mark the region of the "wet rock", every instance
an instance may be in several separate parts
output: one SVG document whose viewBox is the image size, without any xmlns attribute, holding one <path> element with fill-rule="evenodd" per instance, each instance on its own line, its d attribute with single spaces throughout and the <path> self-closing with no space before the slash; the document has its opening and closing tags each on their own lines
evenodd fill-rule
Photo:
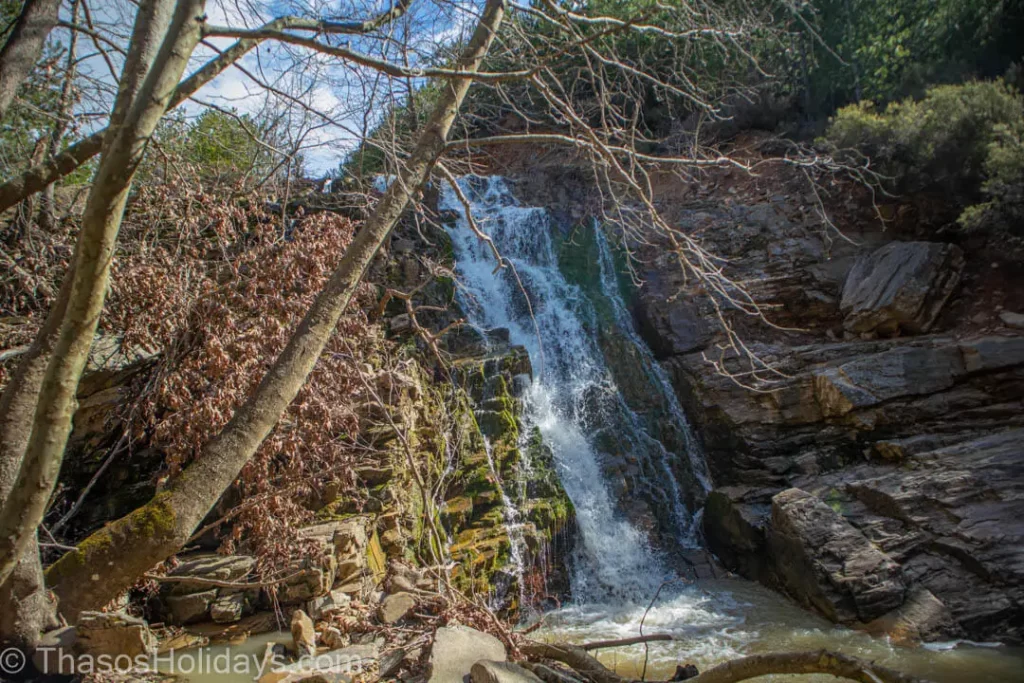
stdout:
<svg viewBox="0 0 1024 683">
<path fill-rule="evenodd" d="M 999 317 L 1002 322 L 1009 327 L 1019 329 L 1024 329 L 1024 314 L 1004 310 L 1000 312 Z"/>
<path fill-rule="evenodd" d="M 913 334 L 926 332 L 930 329 L 943 306 L 958 284 L 964 264 L 964 255 L 958 247 L 946 244 L 925 242 L 893 242 L 859 259 L 849 273 L 842 294 L 840 307 L 844 315 L 843 327 L 856 334 L 872 332 L 886 337 L 900 332 Z"/>
<path fill-rule="evenodd" d="M 652 352 L 659 358 L 696 351 L 706 346 L 710 338 L 710 332 L 697 307 L 691 303 L 678 300 L 678 289 L 663 277 L 656 275 L 657 271 L 653 271 L 644 284 L 644 305 L 637 308 L 636 315 L 639 329 L 646 339 L 657 340 L 651 346 Z"/>
<path fill-rule="evenodd" d="M 770 502 L 747 502 L 747 498 L 752 491 L 749 487 L 726 487 L 711 491 L 707 498 L 703 520 L 704 529 L 711 548 L 727 566 L 739 571 L 745 576 L 756 579 L 768 579 L 772 569 L 766 547 L 767 543 L 766 531 L 771 513 Z"/>
<path fill-rule="evenodd" d="M 774 496 L 772 500 L 772 529 L 769 542 L 780 581 L 795 599 L 814 608 L 834 621 L 842 623 L 867 623 L 900 606 L 904 600 L 906 589 L 900 566 L 871 543 L 867 537 L 821 500 L 799 489 L 789 489 Z"/>
<path fill-rule="evenodd" d="M 490 635 L 465 626 L 440 627 L 436 632 L 428 663 L 428 683 L 463 683 L 465 677 L 469 674 L 474 663 L 483 659 L 494 661 L 506 661 L 505 646 L 496 638 Z"/>
<path fill-rule="evenodd" d="M 541 683 L 541 679 L 531 671 L 515 663 L 500 661 L 480 660 L 472 665 L 470 672 L 472 683 Z"/>
<path fill-rule="evenodd" d="M 105 655 L 115 656 L 122 655 L 133 657 L 151 652 L 156 648 L 156 641 L 146 621 L 120 613 L 82 612 L 76 625 L 77 639 L 75 647 L 78 652 L 94 656 Z"/>
<path fill-rule="evenodd" d="M 956 633 L 958 629 L 948 608 L 927 589 L 919 588 L 910 593 L 902 606 L 866 625 L 866 630 L 872 633 L 889 636 L 897 644 L 911 645 Z"/>
<path fill-rule="evenodd" d="M 675 674 L 673 676 L 669 681 L 682 681 L 697 677 L 699 674 L 698 668 L 692 664 L 688 664 L 684 665 L 677 665 Z"/>
<path fill-rule="evenodd" d="M 379 607 L 378 612 L 378 619 L 385 624 L 392 624 L 399 621 L 404 618 L 413 610 L 417 603 L 415 596 L 406 592 L 399 592 L 394 594 L 386 596 Z"/>
</svg>

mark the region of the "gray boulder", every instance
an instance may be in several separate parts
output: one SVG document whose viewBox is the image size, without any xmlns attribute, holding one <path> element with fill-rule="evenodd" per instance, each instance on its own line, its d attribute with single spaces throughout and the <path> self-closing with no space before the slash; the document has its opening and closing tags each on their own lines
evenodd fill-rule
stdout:
<svg viewBox="0 0 1024 683">
<path fill-rule="evenodd" d="M 498 639 L 490 635 L 465 626 L 441 627 L 436 632 L 428 664 L 428 683 L 463 683 L 464 677 L 470 674 L 473 665 L 480 660 L 506 661 L 505 647 Z"/>
<path fill-rule="evenodd" d="M 926 332 L 931 328 L 944 304 L 959 283 L 965 260 L 962 251 L 954 245 L 925 242 L 893 242 L 859 259 L 848 274 L 842 294 L 840 307 L 844 316 L 843 327 L 853 333 L 875 333 L 885 336 L 907 333 L 913 334 Z"/>
<path fill-rule="evenodd" d="M 772 500 L 772 532 L 769 542 L 778 577 L 788 592 L 798 601 L 817 610 L 835 622 L 851 624 L 867 623 L 903 605 L 906 590 L 900 565 L 878 549 L 858 530 L 820 499 L 799 489 L 792 488 L 775 495 Z"/>
</svg>

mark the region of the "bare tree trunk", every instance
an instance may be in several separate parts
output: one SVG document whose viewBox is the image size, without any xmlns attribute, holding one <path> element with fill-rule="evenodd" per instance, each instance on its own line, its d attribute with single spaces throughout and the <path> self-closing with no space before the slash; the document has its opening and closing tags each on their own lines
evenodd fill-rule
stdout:
<svg viewBox="0 0 1024 683">
<path fill-rule="evenodd" d="M 77 32 L 71 31 L 67 51 L 66 67 L 55 121 L 50 133 L 48 144 L 47 159 L 53 159 L 60 151 L 60 146 L 67 129 L 67 125 L 72 113 L 74 82 L 76 71 L 76 52 Z M 39 227 L 45 231 L 52 231 L 56 220 L 55 209 L 55 187 L 51 182 L 44 190 L 42 197 L 38 220 Z M 78 18 L 79 0 L 71 0 L 71 22 L 76 23 Z"/>
<path fill-rule="evenodd" d="M 20 85 L 28 77 L 42 53 L 48 35 L 57 22 L 61 0 L 26 0 L 21 13 L 0 53 L 0 119 L 4 116 L 13 100 Z"/>
<path fill-rule="evenodd" d="M 134 171 L 200 37 L 204 0 L 191 0 L 176 4 L 171 0 L 154 0 L 140 4 L 130 49 L 111 119 L 112 135 L 105 140 L 103 154 L 86 207 L 70 273 L 71 285 L 60 329 L 41 382 L 31 432 L 15 484 L 0 513 L 0 584 L 5 582 L 40 524 L 59 471 L 76 404 L 75 396 L 103 306 L 114 249 Z M 147 57 L 157 43 L 160 47 L 150 69 Z M 173 18 L 167 31 L 160 30 L 173 9 Z"/>
<path fill-rule="evenodd" d="M 304 384 L 372 260 L 416 192 L 422 188 L 445 147 L 447 136 L 471 82 L 468 76 L 449 80 L 407 163 L 345 253 L 324 289 L 320 292 L 288 344 L 255 391 L 216 437 L 206 444 L 196 461 L 151 502 L 92 535 L 48 569 L 47 581 L 60 598 L 62 614 L 72 622 L 81 611 L 104 605 L 128 588 L 146 571 L 181 548 L 258 448 Z M 504 16 L 505 0 L 488 0 L 473 36 L 459 61 L 459 69 L 470 73 L 478 69 Z"/>
</svg>

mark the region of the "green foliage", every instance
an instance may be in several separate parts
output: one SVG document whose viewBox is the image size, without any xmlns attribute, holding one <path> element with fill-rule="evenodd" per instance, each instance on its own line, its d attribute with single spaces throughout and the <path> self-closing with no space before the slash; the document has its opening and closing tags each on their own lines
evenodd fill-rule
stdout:
<svg viewBox="0 0 1024 683">
<path fill-rule="evenodd" d="M 959 218 L 959 224 L 967 230 L 992 229 L 1002 231 L 1018 236 L 1024 236 L 1024 119 L 1019 119 L 1009 124 L 1000 124 L 995 127 L 993 139 L 989 144 L 984 168 L 987 178 L 980 188 L 987 201 L 967 208 Z"/>
<path fill-rule="evenodd" d="M 280 157 L 272 151 L 273 137 L 269 128 L 249 115 L 206 108 L 195 120 L 189 121 L 182 112 L 178 112 L 163 118 L 154 136 L 154 141 L 138 173 L 139 182 L 173 182 L 183 172 L 197 176 L 207 184 L 239 185 L 249 181 L 258 182 L 275 167 Z"/>
<path fill-rule="evenodd" d="M 909 99 L 891 104 L 882 111 L 869 102 L 842 108 L 832 120 L 823 142 L 837 154 L 852 153 L 866 155 L 879 170 L 890 178 L 891 189 L 898 192 L 936 192 L 966 207 L 958 222 L 967 230 L 993 229 L 1020 233 L 1024 210 L 1024 99 L 1018 91 L 1001 80 L 934 87 L 920 100 Z"/>
<path fill-rule="evenodd" d="M 920 100 L 909 99 L 893 103 L 881 110 L 869 101 L 840 109 L 832 120 L 824 141 L 837 151 L 855 149 L 869 157 L 877 168 L 892 179 L 893 189 L 900 192 L 939 191 L 965 202 L 975 198 L 986 175 L 987 161 L 999 127 L 1019 123 L 1024 115 L 1024 100 L 1016 90 L 1000 81 L 934 87 Z"/>
<path fill-rule="evenodd" d="M 1024 29 L 1024 17 L 1016 0 L 813 0 L 803 15 L 816 27 L 820 40 L 810 40 L 812 64 L 807 79 L 814 108 L 828 110 L 849 101 L 864 98 L 885 102 L 907 95 L 920 96 L 929 84 L 958 82 L 973 76 L 993 76 L 1003 72 L 1010 63 L 1021 56 L 1020 32 Z"/>
<path fill-rule="evenodd" d="M 52 43 L 46 46 L 39 63 L 19 89 L 15 101 L 0 121 L 0 182 L 5 181 L 22 170 L 38 151 L 37 144 L 48 135 L 53 125 L 52 116 L 58 108 L 62 75 L 56 67 L 62 53 L 60 46 Z M 17 18 L 22 3 L 15 0 L 0 0 L 0 46 L 6 41 L 8 30 Z"/>
</svg>

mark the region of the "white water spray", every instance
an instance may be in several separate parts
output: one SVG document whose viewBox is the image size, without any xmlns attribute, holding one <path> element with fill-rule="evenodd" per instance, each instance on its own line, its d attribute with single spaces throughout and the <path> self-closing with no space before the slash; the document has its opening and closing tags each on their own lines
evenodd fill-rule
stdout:
<svg viewBox="0 0 1024 683">
<path fill-rule="evenodd" d="M 595 446 L 593 435 L 602 429 L 643 454 L 656 453 L 658 462 L 648 463 L 658 478 L 649 484 L 672 508 L 679 532 L 686 533 L 693 525 L 670 467 L 671 454 L 643 428 L 640 418 L 625 404 L 592 334 L 596 321 L 594 308 L 577 286 L 569 284 L 559 270 L 552 235 L 555 225 L 546 209 L 518 205 L 502 177 L 467 177 L 459 182 L 472 207 L 474 217 L 518 275 L 518 281 L 509 267 L 496 274 L 493 254 L 468 227 L 459 202 L 450 187 L 442 191 L 441 207 L 458 215 L 450 231 L 460 280 L 460 303 L 477 329 L 508 328 L 511 342 L 525 346 L 534 360 L 543 357 L 543 365 L 524 398 L 525 433 L 537 426 L 547 446 L 552 450 L 561 482 L 574 505 L 579 532 L 572 587 L 576 600 L 649 599 L 667 575 L 657 554 L 649 546 L 646 536 L 616 511 L 616 503 L 608 489 L 602 463 L 604 456 Z M 607 274 L 604 294 L 617 305 L 616 315 L 622 317 L 625 308 L 612 274 Z M 621 331 L 633 343 L 642 345 L 630 321 Z"/>
</svg>

